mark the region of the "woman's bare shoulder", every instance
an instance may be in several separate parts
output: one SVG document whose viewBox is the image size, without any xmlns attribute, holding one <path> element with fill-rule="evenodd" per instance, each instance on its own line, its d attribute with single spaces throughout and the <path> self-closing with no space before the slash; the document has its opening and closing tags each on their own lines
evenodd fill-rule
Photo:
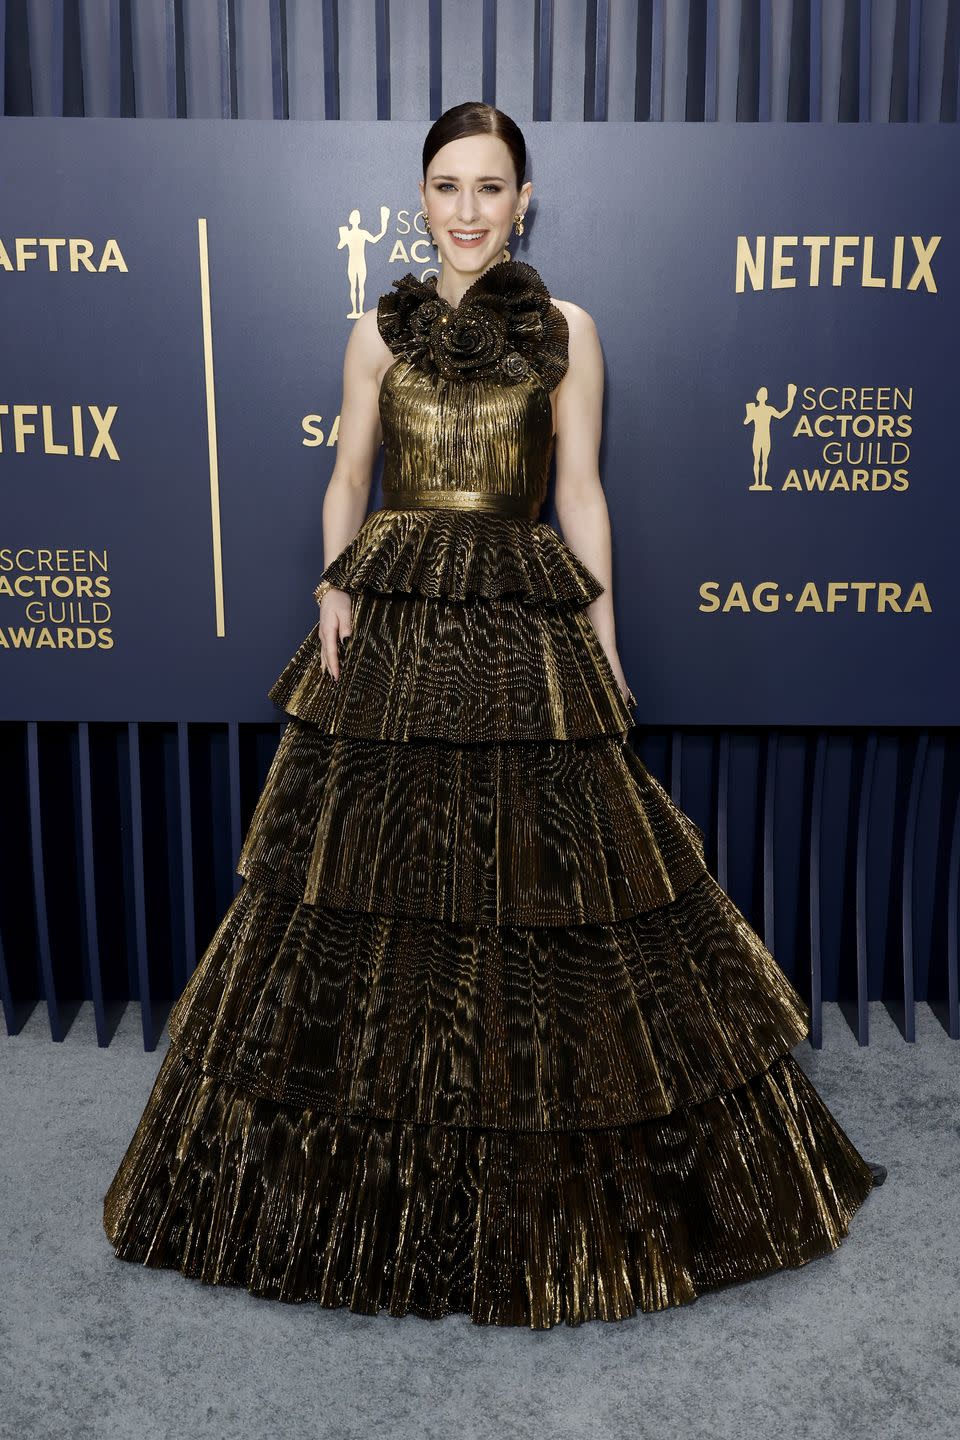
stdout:
<svg viewBox="0 0 960 1440">
<path fill-rule="evenodd" d="M 374 356 L 379 350 L 388 351 L 389 349 L 380 332 L 379 328 L 377 306 L 375 305 L 365 310 L 362 315 L 357 318 L 353 326 L 352 335 L 356 337 L 357 346 Z"/>
<path fill-rule="evenodd" d="M 347 340 L 345 356 L 347 364 L 351 369 L 378 378 L 395 357 L 379 331 L 376 305 L 368 309 L 355 320 Z"/>
<path fill-rule="evenodd" d="M 568 300 L 561 300 L 551 297 L 552 303 L 558 307 L 567 321 L 571 337 L 596 333 L 596 326 L 592 316 L 588 311 L 576 303 Z"/>
</svg>

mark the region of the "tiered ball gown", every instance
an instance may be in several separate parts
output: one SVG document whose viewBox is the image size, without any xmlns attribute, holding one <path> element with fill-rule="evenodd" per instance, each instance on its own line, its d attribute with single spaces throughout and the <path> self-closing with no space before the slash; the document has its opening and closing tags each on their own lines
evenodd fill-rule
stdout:
<svg viewBox="0 0 960 1440">
<path fill-rule="evenodd" d="M 384 502 L 322 574 L 353 596 L 353 633 L 344 643 L 339 681 L 322 671 L 318 630 L 311 630 L 268 693 L 289 716 L 238 857 L 243 883 L 168 1020 L 171 1042 L 138 1125 L 104 1200 L 104 1226 L 118 1257 L 277 1299 L 432 1317 L 460 1311 L 477 1323 L 544 1328 L 677 1306 L 715 1288 L 805 1263 L 838 1247 L 874 1176 L 789 1051 L 809 1033 L 809 1009 L 705 864 L 702 832 L 673 802 L 628 743 L 632 721 L 586 609 L 603 587 L 548 524 L 539 522 L 553 447 L 550 393 L 567 370 L 567 324 L 534 267 L 514 260 L 485 270 L 454 307 L 409 272 L 378 300 L 379 330 L 395 355 L 379 394 L 385 450 Z"/>
</svg>

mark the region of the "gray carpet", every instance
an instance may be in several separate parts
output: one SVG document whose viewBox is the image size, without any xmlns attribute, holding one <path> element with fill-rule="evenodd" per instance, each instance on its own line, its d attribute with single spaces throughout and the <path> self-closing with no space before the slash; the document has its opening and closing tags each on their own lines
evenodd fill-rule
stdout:
<svg viewBox="0 0 960 1440">
<path fill-rule="evenodd" d="M 0 1435 L 26 1440 L 98 1437 L 258 1440 L 273 1436 L 445 1440 L 497 1437 L 658 1440 L 804 1440 L 957 1436 L 960 1428 L 960 1052 L 925 1005 L 918 1008 L 918 1041 L 907 1045 L 881 1005 L 872 1005 L 870 1047 L 858 1047 L 837 1007 L 827 1007 L 824 1051 L 798 1046 L 798 1059 L 866 1157 L 888 1165 L 887 1183 L 871 1193 L 839 1250 L 804 1267 L 703 1296 L 689 1306 L 615 1322 L 540 1331 L 475 1326 L 461 1316 L 434 1321 L 285 1305 L 118 1260 L 101 1229 L 101 1199 L 140 1115 L 162 1055 L 142 1050 L 138 1009 L 130 1006 L 110 1048 L 96 1047 L 91 1007 L 85 1006 L 65 1043 L 51 1042 L 43 1010 L 36 1009 L 22 1035 L 0 1039 Z"/>
</svg>

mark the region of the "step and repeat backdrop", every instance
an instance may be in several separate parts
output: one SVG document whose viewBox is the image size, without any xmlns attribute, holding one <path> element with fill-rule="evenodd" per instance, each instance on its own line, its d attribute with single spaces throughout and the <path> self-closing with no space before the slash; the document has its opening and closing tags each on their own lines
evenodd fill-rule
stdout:
<svg viewBox="0 0 960 1440">
<path fill-rule="evenodd" d="M 534 263 L 555 297 L 578 302 L 595 317 L 607 364 L 601 473 L 612 521 L 617 641 L 643 725 L 951 725 L 960 722 L 955 654 L 960 608 L 956 459 L 960 138 L 947 126 L 580 124 L 528 124 L 533 202 L 516 256 Z M 309 123 L 0 119 L 0 295 L 0 720 L 260 721 L 281 718 L 265 693 L 317 618 L 311 591 L 324 565 L 321 502 L 335 457 L 344 347 L 352 325 L 402 273 L 431 274 L 436 254 L 417 212 L 422 123 Z"/>
</svg>

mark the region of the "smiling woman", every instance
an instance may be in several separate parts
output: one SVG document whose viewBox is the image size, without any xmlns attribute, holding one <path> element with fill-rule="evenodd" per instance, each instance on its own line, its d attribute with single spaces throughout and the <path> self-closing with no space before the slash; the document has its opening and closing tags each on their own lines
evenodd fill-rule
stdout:
<svg viewBox="0 0 960 1440">
<path fill-rule="evenodd" d="M 704 836 L 629 747 L 633 704 L 614 644 L 608 522 L 597 470 L 602 364 L 591 318 L 573 304 L 558 305 L 535 267 L 500 257 L 529 200 L 522 136 L 502 112 L 474 103 L 443 115 L 427 136 L 421 192 L 443 265 L 439 279 L 403 275 L 351 336 L 341 437 L 346 478 L 334 474 L 323 509 L 326 535 L 343 535 L 356 503 L 358 459 L 384 437 L 384 504 L 329 553 L 319 587 L 320 617 L 269 691 L 289 716 L 237 862 L 244 882 L 169 1018 L 170 1044 L 135 1134 L 104 1199 L 104 1226 L 118 1256 L 277 1298 L 396 1315 L 467 1313 L 476 1325 L 570 1326 L 688 1303 L 710 1290 L 799 1265 L 836 1249 L 883 1170 L 862 1158 L 789 1050 L 808 1034 L 810 1009 L 706 866 Z M 540 519 L 556 437 L 558 510 L 571 518 L 566 539 Z"/>
</svg>

